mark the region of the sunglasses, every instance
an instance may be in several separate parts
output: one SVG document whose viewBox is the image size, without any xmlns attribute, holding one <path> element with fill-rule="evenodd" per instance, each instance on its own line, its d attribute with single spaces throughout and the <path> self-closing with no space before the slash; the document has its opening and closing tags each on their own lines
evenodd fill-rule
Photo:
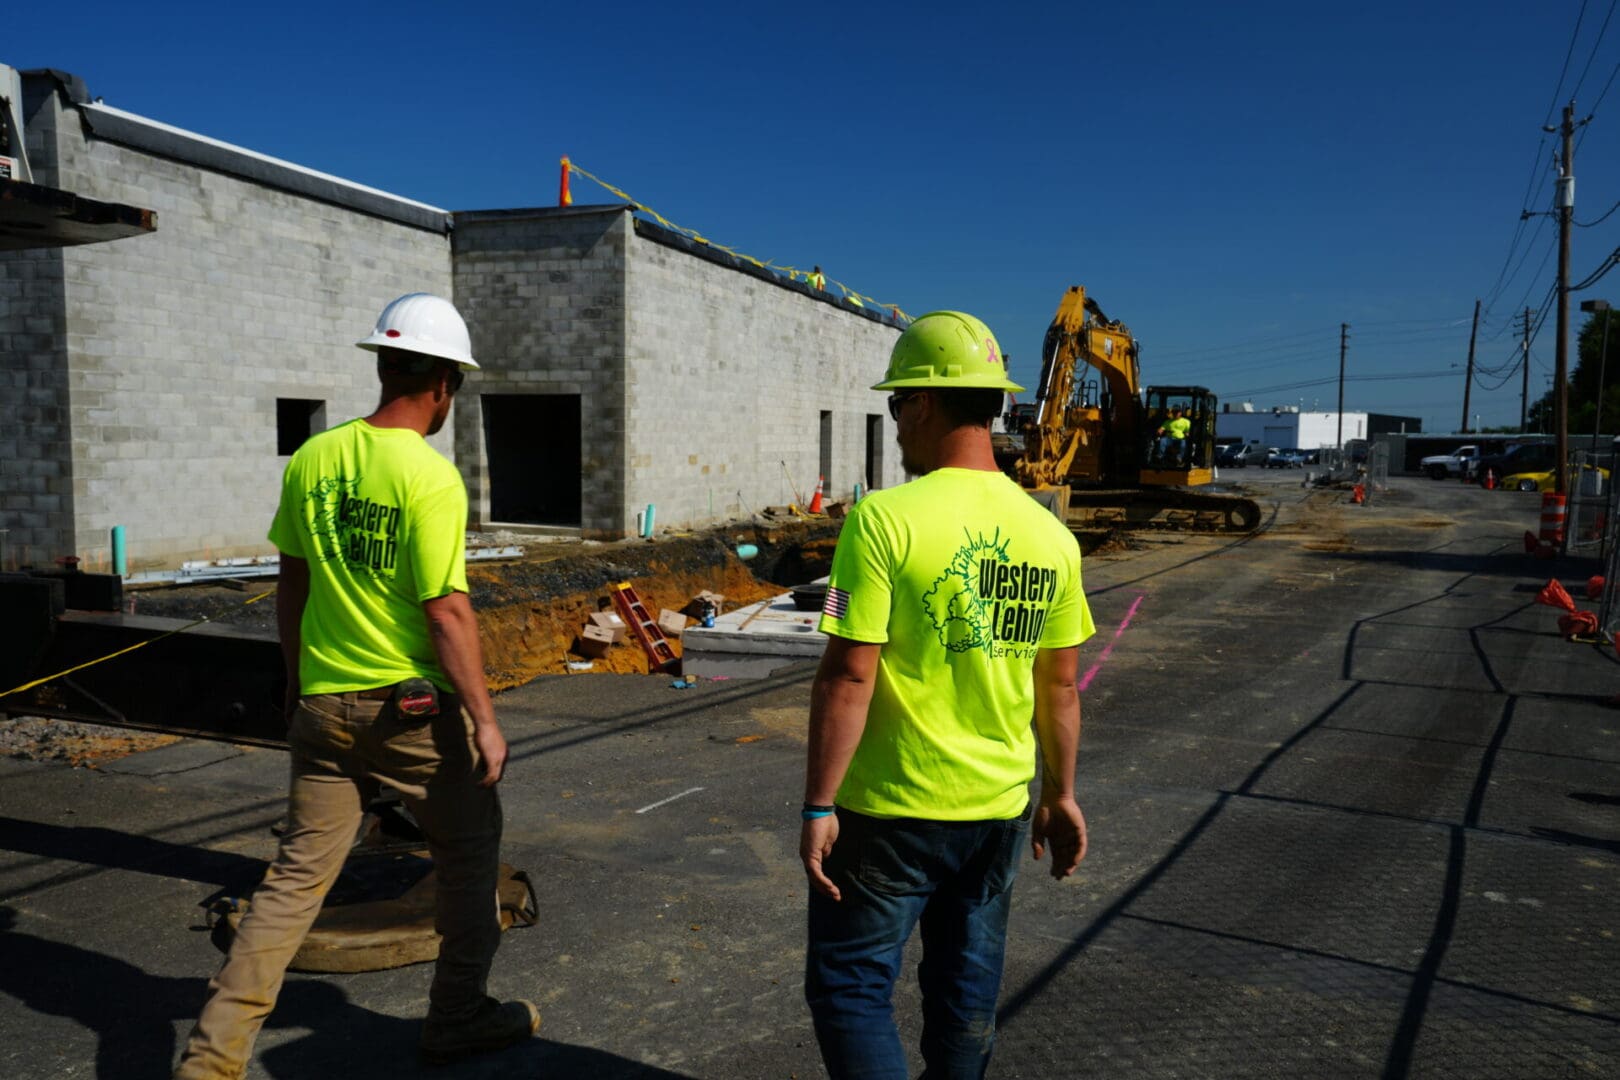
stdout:
<svg viewBox="0 0 1620 1080">
<path fill-rule="evenodd" d="M 892 393 L 887 400 L 888 411 L 893 421 L 898 422 L 901 411 L 905 402 L 916 396 L 920 391 L 900 392 Z"/>
<path fill-rule="evenodd" d="M 450 394 L 454 395 L 461 388 L 466 376 L 466 370 L 458 366 L 451 369 L 449 375 L 447 386 Z"/>
</svg>

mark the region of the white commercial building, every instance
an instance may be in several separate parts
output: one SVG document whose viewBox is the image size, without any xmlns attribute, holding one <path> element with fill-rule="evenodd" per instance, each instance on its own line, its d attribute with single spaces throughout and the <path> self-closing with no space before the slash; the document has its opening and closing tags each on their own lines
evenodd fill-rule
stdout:
<svg viewBox="0 0 1620 1080">
<path fill-rule="evenodd" d="M 1268 447 L 1314 449 L 1337 446 L 1340 436 L 1339 413 L 1328 411 L 1302 411 L 1297 407 L 1277 407 L 1272 409 L 1250 411 L 1245 404 L 1217 414 L 1216 438 L 1223 440 L 1241 439 L 1244 443 L 1257 443 Z M 1368 438 L 1369 418 L 1365 412 L 1345 412 L 1343 416 L 1342 438 L 1346 442 Z"/>
</svg>

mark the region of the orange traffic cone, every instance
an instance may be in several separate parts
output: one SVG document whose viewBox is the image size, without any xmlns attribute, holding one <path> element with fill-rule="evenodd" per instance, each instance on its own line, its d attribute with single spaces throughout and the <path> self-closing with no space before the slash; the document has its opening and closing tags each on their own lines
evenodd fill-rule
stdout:
<svg viewBox="0 0 1620 1080">
<path fill-rule="evenodd" d="M 1486 490 L 1494 490 L 1497 486 L 1494 468 L 1487 468 L 1485 471 L 1483 486 Z"/>
<path fill-rule="evenodd" d="M 811 514 L 822 514 L 824 480 L 824 476 L 818 476 L 818 481 L 808 511 Z"/>
</svg>

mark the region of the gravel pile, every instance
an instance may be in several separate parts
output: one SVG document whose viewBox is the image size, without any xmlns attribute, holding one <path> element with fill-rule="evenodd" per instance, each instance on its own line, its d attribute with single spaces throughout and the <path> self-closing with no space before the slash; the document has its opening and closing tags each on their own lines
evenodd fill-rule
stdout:
<svg viewBox="0 0 1620 1080">
<path fill-rule="evenodd" d="M 16 717 L 9 719 L 0 718 L 0 757 L 38 762 L 54 762 L 88 767 L 179 741 L 177 736 L 122 729 L 87 723 L 35 717 Z"/>
</svg>

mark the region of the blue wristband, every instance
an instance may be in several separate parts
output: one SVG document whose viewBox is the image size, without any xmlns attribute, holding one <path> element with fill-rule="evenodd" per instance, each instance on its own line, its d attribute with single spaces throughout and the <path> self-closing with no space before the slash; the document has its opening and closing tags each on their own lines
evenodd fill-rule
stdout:
<svg viewBox="0 0 1620 1080">
<path fill-rule="evenodd" d="M 834 815 L 834 810 L 814 810 L 806 809 L 801 811 L 801 816 L 803 821 L 809 821 Z"/>
</svg>

